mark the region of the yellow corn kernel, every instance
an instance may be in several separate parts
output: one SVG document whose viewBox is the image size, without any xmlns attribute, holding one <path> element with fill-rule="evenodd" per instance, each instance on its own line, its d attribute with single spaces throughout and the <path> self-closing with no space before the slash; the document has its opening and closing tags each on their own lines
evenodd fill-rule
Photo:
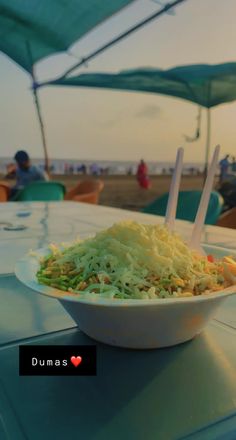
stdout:
<svg viewBox="0 0 236 440">
<path fill-rule="evenodd" d="M 193 293 L 191 292 L 182 292 L 177 294 L 179 295 L 177 296 L 182 297 L 192 297 L 193 295 Z"/>
<path fill-rule="evenodd" d="M 183 280 L 178 278 L 172 278 L 173 282 L 174 283 L 176 283 L 174 284 L 180 287 L 184 287 L 185 284 Z"/>
</svg>

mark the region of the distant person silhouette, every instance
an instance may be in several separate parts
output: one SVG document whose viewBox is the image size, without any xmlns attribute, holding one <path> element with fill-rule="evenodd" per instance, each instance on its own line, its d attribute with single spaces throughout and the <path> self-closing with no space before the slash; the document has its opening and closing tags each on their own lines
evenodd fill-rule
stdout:
<svg viewBox="0 0 236 440">
<path fill-rule="evenodd" d="M 151 183 L 148 174 L 148 168 L 146 164 L 142 158 L 138 165 L 136 176 L 139 184 L 141 188 L 148 189 L 151 187 Z"/>
<path fill-rule="evenodd" d="M 92 165 L 91 163 L 90 169 L 90 173 L 95 176 L 101 175 L 100 174 L 100 169 L 97 163 L 93 163 Z"/>
<path fill-rule="evenodd" d="M 219 162 L 220 170 L 220 183 L 222 183 L 225 179 L 227 176 L 230 164 L 229 159 L 229 155 L 227 155 Z"/>
<path fill-rule="evenodd" d="M 232 172 L 235 173 L 236 171 L 236 160 L 234 156 L 232 157 L 231 168 Z"/>
<path fill-rule="evenodd" d="M 17 193 L 17 192 L 21 190 L 30 183 L 38 181 L 44 181 L 48 180 L 47 175 L 37 167 L 31 164 L 30 158 L 27 152 L 23 150 L 18 150 L 14 157 L 17 165 L 15 172 L 16 183 L 11 189 L 10 198 L 14 197 Z"/>
</svg>

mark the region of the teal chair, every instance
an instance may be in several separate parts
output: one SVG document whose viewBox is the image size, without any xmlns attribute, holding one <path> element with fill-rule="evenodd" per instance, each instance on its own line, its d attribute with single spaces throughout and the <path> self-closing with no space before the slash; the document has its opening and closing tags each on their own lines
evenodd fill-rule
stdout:
<svg viewBox="0 0 236 440">
<path fill-rule="evenodd" d="M 17 201 L 59 201 L 64 199 L 65 191 L 65 186 L 59 182 L 50 182 L 40 181 L 38 182 L 33 182 L 29 184 L 22 190 L 18 193 L 15 199 Z"/>
<path fill-rule="evenodd" d="M 201 191 L 197 191 L 180 191 L 178 201 L 177 211 L 176 218 L 189 221 L 194 222 L 197 211 L 202 193 Z M 210 198 L 209 204 L 205 221 L 205 224 L 215 225 L 221 213 L 223 204 L 223 200 L 220 194 L 216 191 L 212 191 Z M 147 213 L 163 216 L 165 216 L 169 193 L 164 194 L 142 209 L 142 212 Z"/>
</svg>

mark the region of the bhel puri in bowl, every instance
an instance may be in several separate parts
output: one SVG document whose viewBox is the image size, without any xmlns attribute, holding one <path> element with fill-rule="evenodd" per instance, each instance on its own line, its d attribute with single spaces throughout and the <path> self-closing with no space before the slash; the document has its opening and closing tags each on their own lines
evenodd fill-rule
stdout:
<svg viewBox="0 0 236 440">
<path fill-rule="evenodd" d="M 219 258 L 219 250 L 212 248 L 209 256 L 202 255 L 191 249 L 178 234 L 161 225 L 146 225 L 131 221 L 123 221 L 97 233 L 95 237 L 77 241 L 69 246 L 59 246 L 52 244 L 49 248 L 36 251 L 19 260 L 16 266 L 16 276 L 29 287 L 38 292 L 58 299 L 83 332 L 94 339 L 111 345 L 141 349 L 166 347 L 187 341 L 199 334 L 216 312 L 221 303 L 230 295 L 236 292 L 236 259 L 226 250 L 224 256 Z"/>
</svg>

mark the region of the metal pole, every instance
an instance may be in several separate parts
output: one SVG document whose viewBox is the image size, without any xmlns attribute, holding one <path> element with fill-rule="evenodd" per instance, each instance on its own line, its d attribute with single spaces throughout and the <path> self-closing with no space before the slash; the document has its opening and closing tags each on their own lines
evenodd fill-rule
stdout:
<svg viewBox="0 0 236 440">
<path fill-rule="evenodd" d="M 27 40 L 26 43 L 26 47 L 28 52 L 30 63 L 31 68 L 30 72 L 32 79 L 32 88 L 35 106 L 36 108 L 36 113 L 38 118 L 40 130 L 42 141 L 44 153 L 44 162 L 45 170 L 49 175 L 49 160 L 47 148 L 46 137 L 44 125 L 38 96 L 38 90 L 34 69 L 34 64 L 31 49 L 30 44 Z"/>
<path fill-rule="evenodd" d="M 40 128 L 40 130 L 42 141 L 44 153 L 44 162 L 45 170 L 48 175 L 50 171 L 49 168 L 49 160 L 47 148 L 46 138 L 44 125 L 42 117 L 40 105 L 37 90 L 38 89 L 34 87 L 34 82 L 33 84 L 33 89 L 32 87 L 33 92 L 34 100 Z"/>
<path fill-rule="evenodd" d="M 206 142 L 205 158 L 204 175 L 204 181 L 205 181 L 207 174 L 209 160 L 210 146 L 211 127 L 211 117 L 210 108 L 207 108 L 207 125 Z"/>
</svg>

